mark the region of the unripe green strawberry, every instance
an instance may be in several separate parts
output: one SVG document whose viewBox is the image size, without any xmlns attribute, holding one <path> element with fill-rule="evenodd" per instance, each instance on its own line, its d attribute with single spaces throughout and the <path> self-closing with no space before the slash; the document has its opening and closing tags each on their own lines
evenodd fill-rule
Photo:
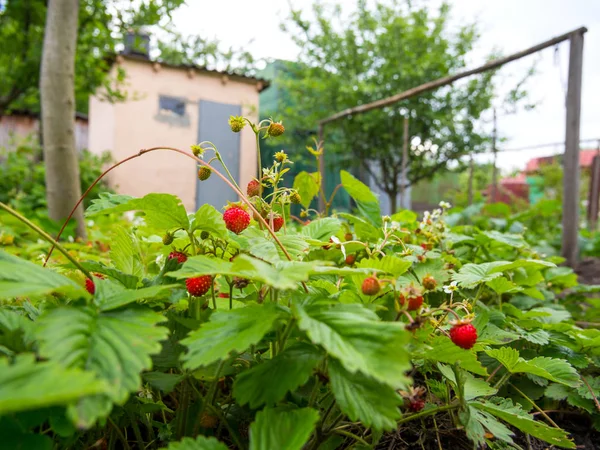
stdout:
<svg viewBox="0 0 600 450">
<path fill-rule="evenodd" d="M 437 287 L 437 283 L 435 279 L 430 275 L 427 275 L 423 278 L 422 283 L 423 287 L 428 290 L 433 290 Z"/>
<path fill-rule="evenodd" d="M 246 123 L 243 117 L 239 116 L 230 116 L 229 120 L 229 124 L 232 131 L 236 133 L 240 132 L 244 127 Z"/>
<path fill-rule="evenodd" d="M 212 283 L 212 276 L 208 275 L 202 275 L 204 276 L 195 277 L 186 279 L 186 286 L 187 290 L 192 296 L 199 297 L 205 294 L 210 290 Z"/>
<path fill-rule="evenodd" d="M 165 246 L 169 245 L 173 242 L 174 238 L 173 234 L 172 234 L 168 232 L 163 236 L 162 241 Z"/>
<path fill-rule="evenodd" d="M 272 122 L 269 126 L 267 131 L 268 135 L 273 137 L 277 137 L 283 134 L 285 130 L 285 129 L 282 123 L 280 123 Z"/>
<path fill-rule="evenodd" d="M 459 347 L 467 350 L 473 347 L 477 340 L 477 331 L 475 327 L 470 323 L 458 323 L 453 326 L 450 330 L 449 334 L 451 339 L 453 343 Z"/>
<path fill-rule="evenodd" d="M 381 288 L 379 281 L 374 277 L 367 277 L 363 282 L 361 288 L 363 294 L 365 295 L 372 296 L 378 294 Z"/>
<path fill-rule="evenodd" d="M 236 234 L 239 234 L 247 228 L 250 222 L 250 215 L 245 210 L 238 206 L 231 206 L 225 211 L 223 215 L 223 219 L 227 228 L 228 229 Z"/>
<path fill-rule="evenodd" d="M 204 240 L 208 238 L 209 236 L 209 232 L 204 230 L 205 231 L 202 231 L 200 236 L 202 240 Z"/>
<path fill-rule="evenodd" d="M 212 174 L 212 170 L 209 168 L 205 166 L 203 166 L 199 168 L 198 172 L 198 176 L 199 180 L 204 181 L 208 179 L 211 175 Z"/>
<path fill-rule="evenodd" d="M 293 192 L 290 196 L 290 201 L 295 204 L 300 204 L 302 200 L 300 194 L 297 192 Z"/>
<path fill-rule="evenodd" d="M 260 183 L 255 178 L 248 183 L 247 188 L 247 195 L 248 197 L 252 197 L 260 195 Z"/>
</svg>

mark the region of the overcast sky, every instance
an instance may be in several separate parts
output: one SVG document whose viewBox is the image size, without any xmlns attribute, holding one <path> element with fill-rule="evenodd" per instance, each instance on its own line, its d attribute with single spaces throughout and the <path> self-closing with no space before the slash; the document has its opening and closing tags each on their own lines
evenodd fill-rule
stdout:
<svg viewBox="0 0 600 450">
<path fill-rule="evenodd" d="M 472 57 L 472 67 L 481 64 L 492 50 L 498 49 L 505 55 L 519 51 L 581 26 L 587 27 L 589 31 L 585 34 L 581 139 L 600 139 L 600 0 L 451 0 L 453 25 L 457 26 L 466 22 L 477 21 L 481 35 Z M 293 60 L 298 52 L 294 44 L 278 27 L 289 11 L 288 1 L 280 0 L 222 0 L 210 2 L 205 0 L 187 0 L 187 4 L 174 14 L 175 25 L 183 34 L 199 34 L 210 37 L 217 37 L 224 45 L 245 46 L 258 58 L 277 58 Z M 501 144 L 504 149 L 564 141 L 565 115 L 564 102 L 565 98 L 569 55 L 568 43 L 563 43 L 555 54 L 554 49 L 548 49 L 536 55 L 508 65 L 501 71 L 503 79 L 516 79 L 537 60 L 537 73 L 527 86 L 530 96 L 538 105 L 535 110 L 519 112 L 514 115 L 500 117 L 498 121 L 499 134 L 508 140 Z M 515 168 L 522 169 L 529 158 L 562 152 L 561 147 L 534 150 L 500 153 L 498 165 L 506 171 Z M 290 0 L 293 7 L 309 11 L 312 0 Z M 357 0 L 338 0 L 350 12 Z M 597 143 L 583 143 L 581 148 L 596 148 Z M 430 0 L 429 4 L 435 7 L 441 0 Z M 489 156 L 481 156 L 482 161 Z"/>
</svg>

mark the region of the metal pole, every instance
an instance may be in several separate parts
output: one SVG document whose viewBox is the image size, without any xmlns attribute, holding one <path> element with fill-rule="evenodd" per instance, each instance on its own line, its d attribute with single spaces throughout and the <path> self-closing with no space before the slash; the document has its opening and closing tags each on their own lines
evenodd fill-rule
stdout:
<svg viewBox="0 0 600 450">
<path fill-rule="evenodd" d="M 508 56 L 491 61 L 479 67 L 429 82 L 392 96 L 366 104 L 361 105 L 341 111 L 320 121 L 320 123 L 326 123 L 334 121 L 347 116 L 365 112 L 387 106 L 415 96 L 427 91 L 451 84 L 456 81 L 463 78 L 497 68 L 513 61 L 517 60 L 558 44 L 569 39 L 575 34 L 583 35 L 588 30 L 582 27 L 551 39 L 522 51 Z"/>
<path fill-rule="evenodd" d="M 323 190 L 326 194 L 325 164 L 324 153 L 324 141 L 323 143 L 324 135 L 324 124 L 319 122 L 318 131 L 318 145 L 323 147 L 321 149 L 321 154 L 318 156 L 319 160 L 320 182 Z M 319 198 L 319 211 L 324 212 L 326 207 L 325 202 L 326 200 L 320 194 Z"/>
<path fill-rule="evenodd" d="M 472 153 L 470 155 L 469 168 L 468 189 L 468 206 L 472 205 L 473 201 L 473 189 L 474 167 L 474 159 Z"/>
<path fill-rule="evenodd" d="M 566 129 L 564 163 L 563 202 L 563 213 L 562 224 L 563 228 L 562 241 L 562 254 L 569 266 L 575 267 L 578 257 L 579 200 L 580 171 L 579 164 L 579 148 L 582 78 L 583 48 L 583 31 L 573 32 L 570 38 L 570 49 L 568 83 L 566 103 Z"/>
<path fill-rule="evenodd" d="M 598 216 L 600 207 L 600 147 L 599 152 L 594 158 L 591 167 L 591 175 L 589 191 L 588 214 L 589 231 L 597 231 Z"/>
<path fill-rule="evenodd" d="M 495 107 L 493 110 L 493 123 L 492 144 L 493 160 L 492 179 L 492 183 L 491 202 L 495 203 L 497 200 L 498 182 L 497 177 L 497 149 L 496 145 L 497 137 L 497 113 Z"/>
<path fill-rule="evenodd" d="M 409 117 L 404 117 L 403 138 L 402 160 L 401 169 L 401 174 L 400 197 L 400 208 L 403 209 L 405 208 L 405 194 L 406 190 L 405 185 L 407 181 L 407 171 L 409 136 Z M 394 208 L 391 209 L 394 210 Z"/>
</svg>

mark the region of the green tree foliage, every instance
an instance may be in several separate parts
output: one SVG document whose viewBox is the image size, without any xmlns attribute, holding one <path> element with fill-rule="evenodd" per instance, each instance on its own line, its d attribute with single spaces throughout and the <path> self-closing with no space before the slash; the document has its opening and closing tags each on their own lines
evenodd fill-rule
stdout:
<svg viewBox="0 0 600 450">
<path fill-rule="evenodd" d="M 436 11 L 399 1 L 379 2 L 374 6 L 369 2 L 358 0 L 356 12 L 346 17 L 340 5 L 330 8 L 316 2 L 313 9 L 314 19 L 308 19 L 296 10 L 283 26 L 300 48 L 299 64 L 288 64 L 287 73 L 280 81 L 291 98 L 286 113 L 295 128 L 314 131 L 318 120 L 344 109 L 387 97 L 464 69 L 470 52 L 479 37 L 475 24 L 466 24 L 456 32 L 451 32 L 449 26 L 450 7 L 445 3 Z M 363 168 L 376 184 L 394 200 L 400 189 L 399 178 L 402 166 L 403 117 L 410 117 L 409 133 L 416 146 L 408 162 L 410 184 L 432 176 L 449 162 L 469 153 L 483 150 L 488 138 L 477 126 L 477 120 L 491 104 L 494 72 L 487 72 L 462 83 L 432 91 L 385 108 L 345 118 L 326 126 L 326 151 L 338 153 L 343 165 Z M 375 163 L 372 167 L 366 161 Z"/>
<path fill-rule="evenodd" d="M 124 32 L 132 28 L 156 25 L 164 26 L 169 22 L 171 12 L 182 4 L 184 0 L 144 0 L 140 2 L 125 2 L 117 0 L 81 0 L 79 15 L 79 25 L 75 68 L 76 111 L 86 112 L 88 107 L 88 97 L 95 89 L 104 84 L 108 92 L 118 99 L 121 95 L 116 88 L 114 80 L 108 80 L 106 75 L 110 66 L 109 56 L 117 51 L 122 40 Z M 7 0 L 4 10 L 0 10 L 0 78 L 2 82 L 0 86 L 0 116 L 15 110 L 24 109 L 34 112 L 39 112 L 39 80 L 42 45 L 46 15 L 46 0 Z M 123 81 L 123 74 L 115 80 Z"/>
</svg>

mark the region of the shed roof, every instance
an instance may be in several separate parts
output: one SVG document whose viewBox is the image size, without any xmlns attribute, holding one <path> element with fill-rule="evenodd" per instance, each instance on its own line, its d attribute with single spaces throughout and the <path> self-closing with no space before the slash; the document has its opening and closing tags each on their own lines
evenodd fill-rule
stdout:
<svg viewBox="0 0 600 450">
<path fill-rule="evenodd" d="M 240 74 L 229 71 L 222 71 L 211 69 L 201 66 L 190 64 L 172 64 L 157 60 L 153 60 L 141 55 L 126 53 L 121 53 L 110 58 L 112 64 L 118 55 L 119 56 L 125 59 L 150 64 L 159 64 L 166 67 L 177 69 L 187 70 L 192 69 L 204 73 L 215 75 L 225 75 L 234 80 L 253 83 L 259 87 L 259 92 L 261 92 L 269 87 L 269 81 L 263 78 Z"/>
</svg>

